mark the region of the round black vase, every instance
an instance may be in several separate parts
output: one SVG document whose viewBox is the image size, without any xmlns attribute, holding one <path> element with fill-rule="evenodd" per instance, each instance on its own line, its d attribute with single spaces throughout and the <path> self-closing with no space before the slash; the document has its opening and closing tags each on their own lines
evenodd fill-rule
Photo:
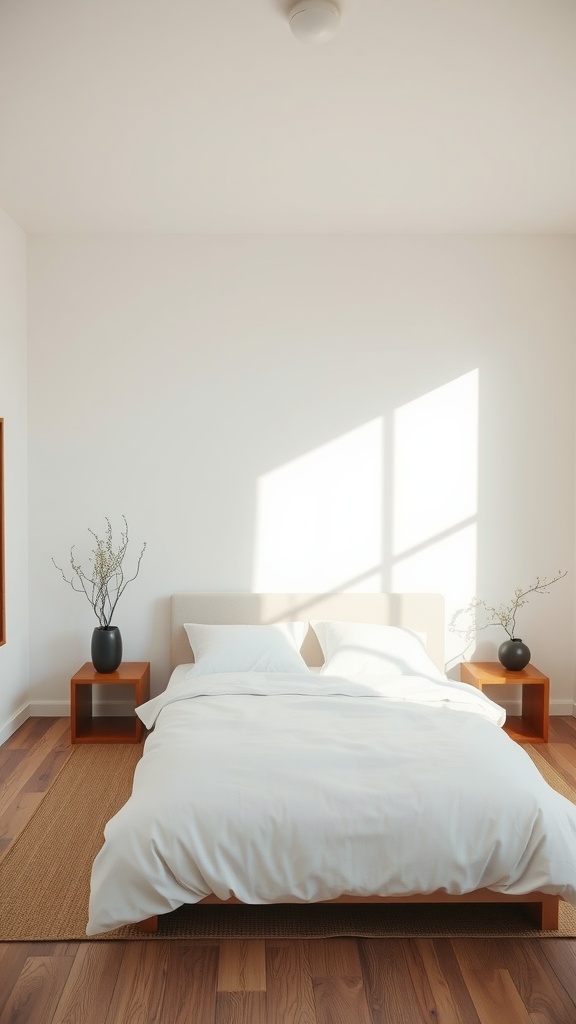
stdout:
<svg viewBox="0 0 576 1024">
<path fill-rule="evenodd" d="M 93 632 L 91 646 L 91 656 L 93 665 L 96 671 L 103 674 L 114 672 L 120 665 L 122 658 L 122 640 L 120 630 L 116 625 L 107 627 L 96 627 Z"/>
<path fill-rule="evenodd" d="M 521 639 L 513 638 L 502 643 L 498 650 L 498 657 L 501 664 L 509 671 L 519 671 L 525 668 L 530 661 L 531 653 L 527 645 L 523 643 Z"/>
</svg>

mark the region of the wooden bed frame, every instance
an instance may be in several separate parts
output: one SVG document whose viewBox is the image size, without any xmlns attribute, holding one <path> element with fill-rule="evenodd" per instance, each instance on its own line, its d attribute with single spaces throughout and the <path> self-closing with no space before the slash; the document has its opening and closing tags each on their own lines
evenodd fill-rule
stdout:
<svg viewBox="0 0 576 1024">
<path fill-rule="evenodd" d="M 377 903 L 386 904 L 423 904 L 427 903 L 440 904 L 458 903 L 463 904 L 482 903 L 486 904 L 505 903 L 519 903 L 537 928 L 544 931 L 558 929 L 559 921 L 559 897 L 539 892 L 519 895 L 509 895 L 497 893 L 487 889 L 480 889 L 462 896 L 452 895 L 439 891 L 431 894 L 396 897 L 383 897 L 377 896 L 369 897 L 341 896 L 335 899 L 321 902 L 343 904 Z M 226 905 L 241 904 L 234 896 L 224 902 L 213 894 L 197 902 L 194 906 L 210 904 Z M 159 923 L 159 914 L 139 922 L 140 931 L 152 933 L 158 931 Z"/>
<path fill-rule="evenodd" d="M 441 595 L 419 594 L 374 594 L 370 593 L 292 594 L 178 593 L 171 598 L 171 668 L 193 661 L 183 622 L 223 624 L 263 624 L 284 621 L 323 619 L 383 623 L 409 628 L 425 635 L 428 652 L 437 666 L 444 672 L 444 603 Z M 532 920 L 540 930 L 557 930 L 559 917 L 559 897 L 539 892 L 516 895 L 501 894 L 487 889 L 481 889 L 462 895 L 453 895 L 440 891 L 421 895 L 381 897 L 377 896 L 360 897 L 348 895 L 324 902 L 332 903 L 433 904 L 462 903 L 518 903 L 523 905 Z M 301 650 L 308 665 L 315 667 L 322 666 L 323 656 L 314 632 L 309 630 Z M 160 918 L 156 915 L 140 922 L 140 929 L 145 932 L 156 932 Z M 233 897 L 224 901 L 211 894 L 197 904 L 239 904 L 239 900 Z"/>
</svg>

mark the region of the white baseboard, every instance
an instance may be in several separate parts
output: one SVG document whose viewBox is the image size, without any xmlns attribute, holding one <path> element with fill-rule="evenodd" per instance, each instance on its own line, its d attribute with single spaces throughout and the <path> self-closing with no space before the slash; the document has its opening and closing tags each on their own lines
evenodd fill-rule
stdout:
<svg viewBox="0 0 576 1024">
<path fill-rule="evenodd" d="M 34 701 L 19 711 L 17 715 L 3 726 L 0 726 L 0 743 L 4 743 L 29 716 L 48 717 L 70 717 L 70 700 L 61 701 Z M 104 715 L 127 717 L 134 714 L 134 705 L 127 701 L 111 701 L 99 703 L 94 701 L 94 715 L 98 717 Z M 567 716 L 576 717 L 576 701 L 564 701 L 552 700 L 550 707 L 550 715 Z M 521 701 L 507 702 L 502 700 L 501 705 L 508 715 L 515 716 L 521 713 Z"/>
<path fill-rule="evenodd" d="M 550 716 L 559 715 L 576 716 L 576 701 L 573 702 L 569 701 L 552 701 L 550 707 Z"/>
<path fill-rule="evenodd" d="M 54 701 L 50 701 L 38 700 L 30 702 L 29 709 L 30 716 L 37 717 L 70 717 L 70 700 Z"/>
<path fill-rule="evenodd" d="M 554 700 L 550 702 L 550 716 L 576 716 L 576 702 Z M 518 700 L 514 701 L 495 701 L 506 711 L 507 715 L 514 716 L 519 716 L 522 710 L 521 701 Z"/>
<path fill-rule="evenodd" d="M 0 725 L 0 745 L 6 742 L 17 730 L 30 717 L 31 713 L 29 709 L 29 705 L 24 705 L 14 716 L 2 725 Z"/>
<path fill-rule="evenodd" d="M 30 716 L 49 717 L 70 717 L 70 700 L 61 701 L 37 701 L 30 703 L 29 712 Z M 128 717 L 134 715 L 134 703 L 129 701 L 117 701 L 97 702 L 95 699 L 93 707 L 94 717 L 109 716 Z"/>
</svg>

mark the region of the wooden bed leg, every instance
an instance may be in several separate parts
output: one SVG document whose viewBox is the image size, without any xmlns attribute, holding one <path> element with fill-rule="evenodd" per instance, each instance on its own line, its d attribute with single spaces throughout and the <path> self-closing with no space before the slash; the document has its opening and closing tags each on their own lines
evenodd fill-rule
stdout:
<svg viewBox="0 0 576 1024">
<path fill-rule="evenodd" d="M 140 929 L 142 931 L 150 933 L 157 932 L 158 928 L 158 915 L 154 915 L 140 922 L 138 926 Z"/>
<path fill-rule="evenodd" d="M 527 903 L 525 906 L 529 915 L 538 928 L 544 931 L 557 930 L 559 926 L 559 897 L 552 895 L 543 895 L 541 902 L 535 903 Z"/>
</svg>

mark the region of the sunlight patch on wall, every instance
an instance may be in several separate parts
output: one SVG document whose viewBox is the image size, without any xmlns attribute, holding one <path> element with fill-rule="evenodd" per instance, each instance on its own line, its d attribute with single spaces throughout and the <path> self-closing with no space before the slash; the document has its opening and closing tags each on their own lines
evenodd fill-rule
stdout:
<svg viewBox="0 0 576 1024">
<path fill-rule="evenodd" d="M 384 475 L 383 428 L 382 419 L 375 419 L 260 477 L 257 484 L 257 511 L 254 591 L 316 592 L 335 590 L 381 591 L 383 479 Z"/>
<path fill-rule="evenodd" d="M 446 625 L 456 609 L 465 605 L 476 588 L 477 552 L 477 527 L 475 522 L 464 526 L 460 525 L 436 541 L 431 541 L 423 548 L 400 559 L 394 566 L 392 576 L 393 582 L 391 590 L 401 592 L 426 592 L 441 593 L 445 599 Z M 445 637 L 445 662 L 460 658 L 467 651 L 463 638 L 447 630 Z"/>
<path fill-rule="evenodd" d="M 474 370 L 419 398 L 395 411 L 393 429 L 393 453 L 394 475 L 392 493 L 391 589 L 396 591 L 429 590 L 442 593 L 445 597 L 447 618 L 475 592 L 477 569 L 478 435 L 478 371 Z M 447 657 L 453 657 L 462 650 L 462 639 L 447 635 Z"/>
<path fill-rule="evenodd" d="M 394 415 L 393 548 L 396 555 L 413 549 L 475 515 L 477 510 L 478 432 L 478 371 L 473 371 L 399 408 Z"/>
<path fill-rule="evenodd" d="M 254 591 L 305 592 L 353 591 L 434 592 L 444 595 L 447 619 L 476 592 L 477 558 L 478 436 L 478 370 L 474 370 L 265 474 L 258 479 L 255 554 L 253 585 Z M 447 661 L 462 654 L 462 638 L 446 633 Z"/>
</svg>

